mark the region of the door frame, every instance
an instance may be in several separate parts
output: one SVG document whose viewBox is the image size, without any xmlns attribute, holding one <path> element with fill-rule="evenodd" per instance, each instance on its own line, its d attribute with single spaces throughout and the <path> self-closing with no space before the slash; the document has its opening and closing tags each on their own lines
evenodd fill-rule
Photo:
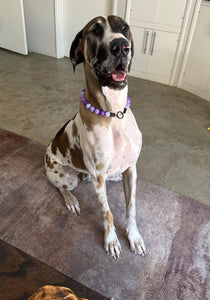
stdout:
<svg viewBox="0 0 210 300">
<path fill-rule="evenodd" d="M 182 82 L 184 75 L 190 50 L 196 25 L 200 9 L 202 2 L 202 0 L 196 0 L 195 6 L 191 8 L 194 10 L 193 13 L 192 17 L 190 21 L 191 22 L 189 30 L 187 32 L 187 40 L 185 45 L 184 52 L 182 56 L 182 62 L 179 71 L 176 87 L 181 87 Z"/>
<path fill-rule="evenodd" d="M 63 0 L 54 0 L 54 12 L 55 26 L 55 30 L 56 56 L 58 58 L 63 58 L 64 56 L 64 24 L 63 26 L 64 18 L 64 4 Z"/>
</svg>

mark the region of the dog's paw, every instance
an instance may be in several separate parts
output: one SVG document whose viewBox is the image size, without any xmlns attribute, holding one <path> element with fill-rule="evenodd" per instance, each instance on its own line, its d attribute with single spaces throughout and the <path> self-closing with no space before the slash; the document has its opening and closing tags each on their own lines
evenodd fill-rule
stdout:
<svg viewBox="0 0 210 300">
<path fill-rule="evenodd" d="M 136 253 L 140 255 L 146 255 L 146 250 L 143 238 L 141 236 L 136 226 L 137 225 L 127 226 L 126 233 L 130 244 L 130 248 L 136 255 Z"/>
<path fill-rule="evenodd" d="M 105 237 L 104 247 L 106 252 L 106 253 L 110 255 L 114 258 L 119 258 L 121 250 L 121 246 L 114 229 Z"/>
<path fill-rule="evenodd" d="M 80 213 L 80 207 L 78 203 L 74 203 L 76 204 L 70 204 L 66 205 L 68 209 L 71 213 L 75 215 L 79 215 Z"/>
<path fill-rule="evenodd" d="M 65 202 L 66 206 L 71 213 L 75 215 L 79 215 L 80 213 L 80 207 L 78 202 L 75 196 L 71 194 L 72 195 L 65 195 Z"/>
</svg>

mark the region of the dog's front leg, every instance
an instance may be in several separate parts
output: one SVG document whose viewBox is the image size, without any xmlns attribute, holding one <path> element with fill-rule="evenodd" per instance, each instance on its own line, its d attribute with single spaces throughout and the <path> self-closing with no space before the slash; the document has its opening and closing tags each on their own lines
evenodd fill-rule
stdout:
<svg viewBox="0 0 210 300">
<path fill-rule="evenodd" d="M 130 247 L 133 252 L 140 254 L 145 255 L 146 251 L 143 239 L 140 234 L 137 227 L 136 220 L 136 200 L 135 202 L 136 194 L 136 182 L 137 178 L 136 165 L 132 165 L 134 166 L 128 168 L 123 174 L 123 184 L 126 202 L 126 222 L 127 220 L 126 229 L 126 233 L 128 237 L 130 243 Z"/>
<path fill-rule="evenodd" d="M 105 178 L 100 174 L 96 176 L 97 177 L 92 176 L 92 182 L 96 192 L 96 195 L 98 199 L 100 205 L 102 217 L 103 218 L 104 230 L 104 247 L 106 252 L 115 258 L 119 257 L 121 251 L 121 247 L 115 231 L 115 228 L 113 220 L 113 216 L 110 210 L 109 205 L 107 200 L 106 187 Z"/>
</svg>

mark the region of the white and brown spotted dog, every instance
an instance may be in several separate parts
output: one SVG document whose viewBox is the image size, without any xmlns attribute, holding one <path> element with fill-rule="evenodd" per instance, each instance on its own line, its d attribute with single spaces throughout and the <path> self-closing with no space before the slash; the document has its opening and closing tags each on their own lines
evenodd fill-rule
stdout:
<svg viewBox="0 0 210 300">
<path fill-rule="evenodd" d="M 133 54 L 133 42 L 129 26 L 124 20 L 116 16 L 98 17 L 90 21 L 76 36 L 72 44 L 70 52 L 70 59 L 75 70 L 76 65 L 83 61 L 86 81 L 86 89 L 78 112 L 73 119 L 66 123 L 48 146 L 46 154 L 46 173 L 50 182 L 58 188 L 63 196 L 67 207 L 73 214 L 80 214 L 79 204 L 72 192 L 78 185 L 78 172 L 90 174 L 92 182 L 101 210 L 105 232 L 104 239 L 105 251 L 115 258 L 120 256 L 121 247 L 116 233 L 112 214 L 107 200 L 106 187 L 106 178 L 122 174 L 126 205 L 126 231 L 130 244 L 131 251 L 142 255 L 146 254 L 144 243 L 136 224 L 136 209 L 135 205 L 137 176 L 136 169 L 136 163 L 140 153 L 142 144 L 142 137 L 131 110 L 125 108 L 129 106 L 127 102 L 127 72 L 129 71 Z M 93 107 L 94 112 L 90 111 L 90 107 Z"/>
</svg>

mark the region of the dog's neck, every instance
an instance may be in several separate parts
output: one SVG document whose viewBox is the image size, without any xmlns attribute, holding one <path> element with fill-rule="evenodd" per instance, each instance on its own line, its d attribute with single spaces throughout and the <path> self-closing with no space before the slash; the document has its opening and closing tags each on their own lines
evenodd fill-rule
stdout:
<svg viewBox="0 0 210 300">
<path fill-rule="evenodd" d="M 127 103 L 127 89 L 128 91 L 127 84 L 123 89 L 119 90 L 114 90 L 107 87 L 102 87 L 102 91 L 104 96 L 105 96 L 107 104 L 110 108 L 109 110 L 112 112 L 114 112 L 123 111 Z"/>
<path fill-rule="evenodd" d="M 84 63 L 84 68 L 86 76 L 86 88 L 85 95 L 88 102 L 95 107 L 101 109 L 99 110 L 114 112 L 123 111 L 126 105 L 127 101 L 127 90 L 128 92 L 127 84 L 123 89 L 119 90 L 115 90 L 108 87 L 103 87 L 98 83 L 97 79 L 93 73 L 92 72 L 89 65 L 86 63 Z"/>
</svg>

